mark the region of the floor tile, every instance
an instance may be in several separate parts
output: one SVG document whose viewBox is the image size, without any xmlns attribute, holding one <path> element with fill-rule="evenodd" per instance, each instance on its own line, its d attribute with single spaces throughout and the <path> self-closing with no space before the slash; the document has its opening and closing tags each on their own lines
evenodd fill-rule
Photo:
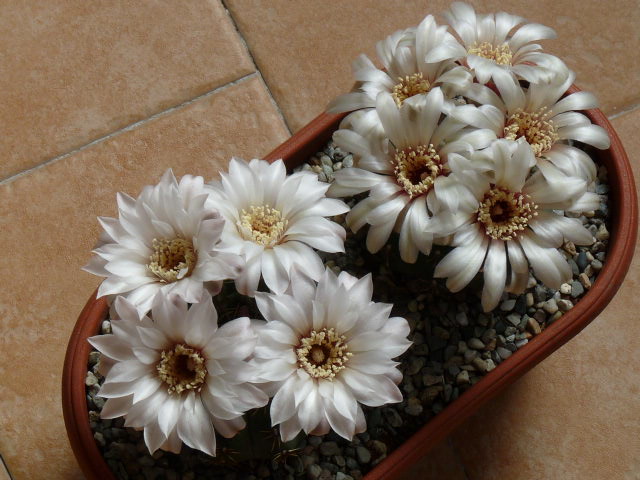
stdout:
<svg viewBox="0 0 640 480">
<path fill-rule="evenodd" d="M 580 334 L 551 356 L 484 408 L 452 436 L 470 478 L 476 480 L 506 478 L 516 480 L 543 479 L 637 479 L 640 472 L 640 377 L 637 366 L 640 362 L 640 324 L 636 316 L 640 308 L 640 246 L 637 246 L 632 266 L 618 294 L 598 318 Z M 612 121 L 633 163 L 636 178 L 640 177 L 640 141 L 636 135 L 640 124 L 640 109 Z"/>
<path fill-rule="evenodd" d="M 450 1 L 438 0 L 426 3 L 418 0 L 403 1 L 373 0 L 365 2 L 354 2 L 301 0 L 296 2 L 277 0 L 258 2 L 250 0 L 225 0 L 266 82 L 292 129 L 297 130 L 323 110 L 331 99 L 349 89 L 353 83 L 349 63 L 361 53 L 374 56 L 376 42 L 396 30 L 415 25 L 428 13 L 438 14 L 448 8 Z M 640 102 L 640 55 L 640 38 L 637 34 L 637 26 L 640 22 L 640 10 L 634 0 L 607 2 L 572 0 L 561 2 L 546 0 L 535 2 L 520 0 L 491 0 L 483 2 L 473 0 L 480 12 L 507 11 L 553 27 L 558 31 L 559 39 L 546 42 L 545 48 L 561 56 L 577 73 L 577 84 L 597 94 L 606 113 L 613 113 L 628 105 Z"/>
<path fill-rule="evenodd" d="M 67 342 L 78 314 L 100 280 L 80 270 L 90 257 L 90 252 L 99 232 L 96 215 L 113 216 L 116 212 L 115 193 L 121 190 L 136 196 L 145 184 L 157 182 L 167 168 L 172 167 L 178 176 L 188 173 L 199 174 L 211 179 L 232 155 L 244 157 L 262 156 L 287 138 L 288 134 L 260 80 L 255 76 L 246 80 L 100 143 L 79 153 L 43 167 L 0 186 L 0 249 L 12 255 L 5 255 L 0 266 L 0 278 L 4 279 L 0 295 L 0 379 L 0 450 L 16 479 L 63 479 L 80 478 L 77 465 L 68 445 L 62 417 L 60 393 L 61 372 Z M 50 465 L 55 465 L 54 471 L 45 469 Z"/>
<path fill-rule="evenodd" d="M 131 2 L 88 2 L 84 0 L 67 0 L 63 2 L 28 2 L 11 0 L 0 2 L 0 130 L 2 137 L 0 144 L 0 179 L 4 178 L 72 150 L 113 131 L 202 94 L 252 72 L 255 68 L 219 0 L 191 0 Z"/>
</svg>

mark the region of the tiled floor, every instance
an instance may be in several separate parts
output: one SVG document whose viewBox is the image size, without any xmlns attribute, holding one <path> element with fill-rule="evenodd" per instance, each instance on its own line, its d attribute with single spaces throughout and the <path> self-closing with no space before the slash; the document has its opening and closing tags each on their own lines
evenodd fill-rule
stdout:
<svg viewBox="0 0 640 480">
<path fill-rule="evenodd" d="M 0 248 L 4 252 L 0 274 L 0 450 L 16 480 L 82 478 L 66 440 L 60 405 L 60 376 L 67 340 L 78 313 L 99 280 L 81 271 L 99 230 L 94 216 L 114 214 L 116 190 L 135 194 L 171 166 L 178 176 L 191 171 L 211 178 L 232 156 L 262 156 L 319 113 L 329 100 L 351 85 L 349 63 L 359 52 L 373 53 L 375 41 L 394 30 L 416 24 L 425 13 L 443 11 L 449 2 L 394 1 L 226 0 L 111 2 L 14 0 L 0 3 Z M 590 327 L 497 398 L 416 466 L 411 477 L 430 479 L 640 479 L 640 325 L 635 318 L 639 309 L 640 265 L 637 257 L 619 295 Z M 598 94 L 604 111 L 610 115 L 640 176 L 640 36 L 640 9 L 636 0 L 488 1 L 483 3 L 486 10 L 503 9 L 555 27 L 560 39 L 546 43 L 549 50 L 563 56 L 578 75 L 577 84 Z"/>
</svg>

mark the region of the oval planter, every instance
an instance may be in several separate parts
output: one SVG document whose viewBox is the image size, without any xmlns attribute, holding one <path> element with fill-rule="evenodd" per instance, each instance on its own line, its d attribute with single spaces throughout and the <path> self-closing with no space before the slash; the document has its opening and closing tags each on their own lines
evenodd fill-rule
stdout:
<svg viewBox="0 0 640 480">
<path fill-rule="evenodd" d="M 630 265 L 636 240 L 638 217 L 636 191 L 628 158 L 618 137 L 604 114 L 599 110 L 590 110 L 585 112 L 592 122 L 606 129 L 611 139 L 611 148 L 598 152 L 598 162 L 606 166 L 608 170 L 611 234 L 606 263 L 592 287 L 572 309 L 487 374 L 475 385 L 450 404 L 367 474 L 364 479 L 371 480 L 400 478 L 402 473 L 473 414 L 484 404 L 587 326 L 605 307 L 619 288 Z M 96 445 L 89 424 L 85 387 L 88 359 L 91 348 L 86 339 L 97 333 L 108 310 L 106 299 L 95 299 L 95 292 L 82 311 L 70 339 L 65 359 L 62 384 L 63 413 L 70 442 L 82 470 L 88 479 L 110 480 L 115 478 Z M 321 114 L 296 134 L 268 155 L 267 160 L 282 158 L 290 168 L 303 162 L 324 146 L 338 126 L 344 115 Z M 574 85 L 568 93 L 579 91 Z"/>
</svg>

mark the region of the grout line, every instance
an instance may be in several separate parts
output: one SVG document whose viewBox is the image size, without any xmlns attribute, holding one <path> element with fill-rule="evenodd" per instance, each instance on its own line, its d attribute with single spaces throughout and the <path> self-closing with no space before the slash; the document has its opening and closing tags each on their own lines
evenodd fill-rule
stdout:
<svg viewBox="0 0 640 480">
<path fill-rule="evenodd" d="M 7 464 L 1 454 L 0 456 L 0 478 L 4 480 L 13 480 L 14 478 L 9 470 Z"/>
<path fill-rule="evenodd" d="M 271 102 L 285 126 L 289 134 L 292 135 L 292 130 L 284 114 L 275 99 L 259 68 L 252 52 L 237 23 L 226 4 L 227 0 L 221 0 L 221 3 L 234 27 L 252 62 L 260 79 L 268 94 Z"/>
<path fill-rule="evenodd" d="M 609 116 L 608 117 L 609 121 L 619 117 L 632 112 L 640 108 L 640 102 L 638 103 L 632 104 L 628 106 L 622 110 L 613 114 Z"/>
<path fill-rule="evenodd" d="M 49 159 L 35 166 L 0 180 L 0 186 L 10 183 L 18 178 L 29 174 L 51 164 L 92 147 L 103 142 L 119 135 L 137 128 L 149 122 L 170 114 L 175 111 L 186 107 L 195 102 L 213 95 L 245 81 L 259 75 L 259 72 L 252 72 L 228 83 L 217 87 L 207 92 L 145 118 L 123 127 L 63 154 L 57 156 Z"/>
</svg>

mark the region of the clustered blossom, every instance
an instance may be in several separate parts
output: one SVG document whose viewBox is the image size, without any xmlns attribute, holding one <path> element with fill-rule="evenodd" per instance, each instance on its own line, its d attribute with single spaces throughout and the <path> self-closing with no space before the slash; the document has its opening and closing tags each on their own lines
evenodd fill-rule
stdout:
<svg viewBox="0 0 640 480">
<path fill-rule="evenodd" d="M 216 311 L 210 296 L 204 295 L 200 302 L 187 309 L 187 303 L 178 296 L 159 296 L 155 298 L 151 317 L 139 317 L 134 305 L 123 297 L 118 297 L 113 306 L 118 318 L 111 321 L 113 334 L 90 337 L 89 342 L 102 353 L 100 364 L 101 372 L 107 377 L 98 394 L 107 399 L 101 414 L 102 418 L 125 416 L 125 426 L 143 429 L 145 442 L 151 453 L 159 448 L 176 453 L 180 453 L 181 443 L 215 456 L 216 446 L 215 432 L 230 438 L 246 426 L 242 416 L 247 410 L 265 405 L 269 399 L 261 390 L 245 380 L 254 376 L 249 360 L 258 338 L 248 318 L 238 318 L 218 327 Z"/>
<path fill-rule="evenodd" d="M 161 449 L 179 453 L 182 443 L 215 456 L 217 433 L 230 439 L 245 427 L 244 413 L 269 404 L 271 420 L 285 442 L 302 432 L 320 436 L 332 430 L 349 441 L 367 428 L 362 406 L 374 407 L 402 401 L 397 358 L 410 347 L 408 321 L 390 316 L 392 305 L 374 302 L 371 273 L 359 279 L 345 272 L 336 275 L 324 266 L 321 253 L 344 252 L 345 229 L 331 218 L 346 213 L 345 222 L 355 232 L 368 225 L 366 247 L 375 254 L 397 233 L 401 259 L 411 264 L 437 244 L 453 247 L 435 267 L 434 277 L 444 278 L 450 291 L 459 291 L 481 272 L 484 281 L 481 302 L 486 312 L 497 306 L 504 292 L 522 293 L 531 273 L 549 287 L 556 288 L 571 278 L 571 268 L 558 248 L 567 242 L 588 246 L 594 240 L 575 215 L 596 209 L 600 198 L 590 190 L 597 173 L 593 160 L 579 146 L 580 142 L 601 149 L 609 148 L 608 133 L 579 111 L 597 107 L 595 97 L 587 92 L 566 93 L 576 77 L 561 60 L 547 53 L 534 41 L 556 37 L 552 29 L 503 12 L 483 16 L 468 5 L 456 1 L 444 15 L 449 25 L 438 25 L 430 14 L 416 27 L 395 32 L 376 46 L 382 69 L 362 54 L 354 63 L 355 90 L 335 99 L 328 108 L 333 112 L 349 112 L 332 138 L 339 147 L 354 154 L 355 166 L 337 171 L 331 185 L 309 172 L 287 173 L 283 161 L 233 159 L 218 180 L 206 184 L 202 177 L 185 175 L 178 181 L 169 169 L 156 186 L 146 186 L 137 198 L 118 193 L 118 218 L 98 218 L 104 230 L 85 270 L 105 278 L 96 294 L 111 301 L 112 334 L 90 337 L 89 342 L 101 352 L 100 371 L 106 378 L 97 394 L 107 399 L 100 415 L 105 418 L 125 417 L 125 425 L 143 430 L 149 452 Z M 238 293 L 253 298 L 264 319 L 235 318 L 219 325 L 215 303 L 224 281 L 233 282 Z M 352 209 L 338 197 L 358 196 Z"/>
<path fill-rule="evenodd" d="M 534 41 L 556 37 L 552 29 L 506 13 L 480 15 L 469 5 L 455 1 L 444 15 L 455 36 L 429 16 L 418 27 L 397 32 L 378 44 L 378 54 L 386 70 L 378 70 L 363 56 L 354 65 L 356 84 L 352 93 L 341 96 L 329 105 L 330 112 L 358 109 L 346 116 L 333 138 L 336 145 L 354 154 L 354 167 L 339 170 L 328 193 L 336 197 L 367 194 L 347 215 L 347 223 L 354 232 L 368 224 L 367 247 L 372 253 L 381 249 L 396 230 L 401 258 L 408 263 L 416 262 L 419 252 L 429 255 L 433 242 L 456 247 L 436 266 L 435 275 L 448 278 L 447 285 L 453 292 L 462 289 L 481 270 L 485 281 L 481 303 L 486 311 L 495 307 L 504 291 L 523 293 L 530 271 L 548 286 L 556 289 L 572 275 L 568 264 L 557 249 L 567 241 L 588 245 L 594 240 L 577 220 L 565 217 L 563 212 L 580 213 L 596 209 L 600 200 L 589 189 L 597 174 L 593 159 L 575 145 L 580 142 L 603 150 L 610 146 L 607 132 L 579 111 L 597 107 L 595 96 L 584 91 L 566 95 L 576 76 L 560 59 L 544 52 Z M 434 71 L 451 73 L 459 80 L 450 83 L 423 75 Z"/>
<path fill-rule="evenodd" d="M 205 190 L 203 177 L 184 175 L 178 184 L 171 170 L 167 170 L 158 185 L 145 187 L 139 197 L 135 199 L 123 193 L 117 194 L 119 218 L 99 217 L 104 231 L 94 251 L 95 255 L 84 269 L 90 273 L 106 277 L 98 289 L 98 297 L 122 295 L 135 305 L 141 317 L 149 311 L 154 298 L 160 292 L 165 295 L 173 294 L 190 303 L 195 303 L 205 290 L 212 294 L 218 293 L 224 279 L 236 277 L 242 270 L 245 261 L 239 256 L 223 251 L 221 240 L 224 221 L 218 210 L 205 205 L 208 195 Z"/>
<path fill-rule="evenodd" d="M 359 404 L 374 406 L 403 401 L 397 385 L 403 378 L 393 359 L 406 351 L 410 344 L 406 337 L 409 333 L 409 325 L 403 317 L 389 317 L 392 306 L 371 301 L 374 286 L 370 274 L 358 280 L 344 271 L 337 277 L 328 268 L 317 284 L 299 275 L 291 285 L 291 289 L 285 294 L 257 294 L 257 305 L 267 322 L 258 332 L 259 339 L 253 362 L 259 367 L 260 380 L 266 382 L 265 390 L 274 395 L 270 408 L 272 423 L 280 425 L 280 433 L 283 441 L 292 440 L 302 429 L 306 434 L 323 435 L 331 429 L 348 440 L 366 429 L 364 414 Z"/>
<path fill-rule="evenodd" d="M 316 175 L 309 172 L 300 172 L 287 176 L 284 164 L 281 159 L 271 164 L 263 160 L 253 160 L 249 163 L 233 158 L 229 166 L 229 174 L 221 173 L 221 180 L 212 182 L 209 186 L 209 204 L 219 209 L 225 221 L 222 237 L 230 252 L 241 255 L 246 259 L 246 267 L 236 280 L 238 292 L 252 296 L 257 291 L 261 276 L 269 289 L 278 293 L 284 292 L 289 284 L 291 271 L 294 266 L 303 267 L 312 279 L 318 280 L 324 269 L 322 261 L 313 248 L 326 252 L 343 252 L 346 232 L 340 225 L 325 218 L 345 213 L 349 207 L 341 201 L 324 197 L 329 185 L 319 181 Z"/>
</svg>

